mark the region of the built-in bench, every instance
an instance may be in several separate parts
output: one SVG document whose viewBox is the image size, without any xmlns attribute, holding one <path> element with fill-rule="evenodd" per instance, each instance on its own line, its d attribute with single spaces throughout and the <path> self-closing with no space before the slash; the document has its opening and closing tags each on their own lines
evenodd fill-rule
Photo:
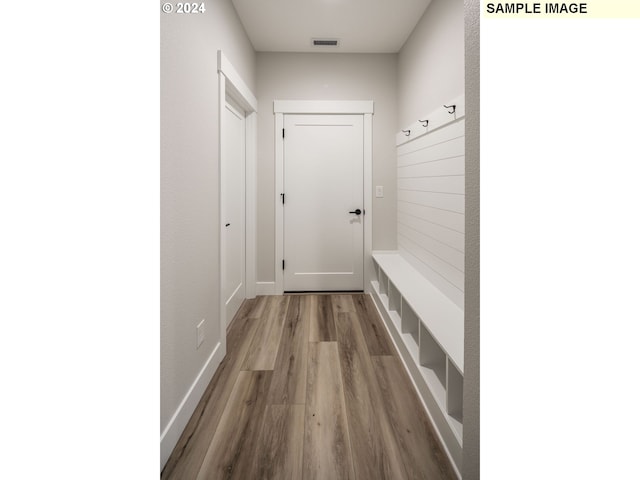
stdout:
<svg viewBox="0 0 640 480">
<path fill-rule="evenodd" d="M 462 400 L 464 361 L 464 312 L 397 252 L 372 252 L 376 278 L 371 281 L 373 297 L 387 325 L 431 417 L 456 465 L 460 470 L 462 451 Z"/>
</svg>

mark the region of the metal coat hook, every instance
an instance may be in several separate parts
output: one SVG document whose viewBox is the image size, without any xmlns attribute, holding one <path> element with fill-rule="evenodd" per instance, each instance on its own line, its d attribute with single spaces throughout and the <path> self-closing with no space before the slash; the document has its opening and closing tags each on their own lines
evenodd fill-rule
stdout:
<svg viewBox="0 0 640 480">
<path fill-rule="evenodd" d="M 428 125 L 429 121 L 428 119 L 426 120 L 417 120 L 422 123 L 423 123 L 423 127 L 425 127 L 425 129 Z"/>
<path fill-rule="evenodd" d="M 449 114 L 454 114 L 456 109 L 456 105 L 455 104 L 453 105 L 448 105 L 450 106 L 444 105 L 445 108 L 450 108 L 454 109 L 452 111 L 448 111 Z"/>
<path fill-rule="evenodd" d="M 411 131 L 409 130 L 402 130 L 403 133 L 405 133 L 405 136 L 410 136 Z"/>
</svg>

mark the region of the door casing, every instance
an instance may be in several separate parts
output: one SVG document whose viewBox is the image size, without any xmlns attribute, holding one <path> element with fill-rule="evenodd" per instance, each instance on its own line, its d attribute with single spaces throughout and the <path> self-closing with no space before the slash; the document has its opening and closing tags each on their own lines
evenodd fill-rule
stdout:
<svg viewBox="0 0 640 480">
<path fill-rule="evenodd" d="M 285 114 L 346 114 L 363 115 L 364 131 L 364 176 L 363 180 L 364 190 L 364 209 L 366 213 L 364 219 L 364 288 L 366 293 L 371 291 L 370 281 L 374 267 L 371 256 L 372 248 L 372 222 L 373 218 L 372 199 L 372 131 L 373 101 L 312 101 L 290 100 L 274 100 L 275 126 L 275 233 L 275 260 L 274 264 L 275 294 L 282 295 L 284 291 L 284 272 L 282 268 L 282 261 L 284 257 L 284 224 L 283 207 L 280 194 L 284 192 L 284 140 L 282 136 Z"/>
<path fill-rule="evenodd" d="M 225 107 L 227 97 L 233 99 L 244 111 L 246 115 L 245 120 L 245 294 L 246 298 L 254 298 L 256 293 L 256 238 L 257 144 L 257 100 L 245 83 L 220 49 L 218 55 L 218 68 L 219 86 L 218 97 L 219 145 L 218 200 L 219 208 L 217 225 L 219 242 L 218 260 L 220 265 L 219 272 L 219 315 L 221 336 L 220 343 L 226 353 L 226 329 L 227 323 L 223 289 L 226 273 L 224 257 L 225 248 L 224 221 L 223 217 L 224 207 L 223 189 L 222 182 L 224 178 L 225 126 Z"/>
</svg>

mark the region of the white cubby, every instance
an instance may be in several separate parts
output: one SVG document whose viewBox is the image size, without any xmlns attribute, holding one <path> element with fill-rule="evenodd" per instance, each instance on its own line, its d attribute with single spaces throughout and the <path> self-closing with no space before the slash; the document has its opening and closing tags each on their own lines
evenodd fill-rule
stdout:
<svg viewBox="0 0 640 480">
<path fill-rule="evenodd" d="M 389 310 L 398 312 L 400 315 L 401 309 L 401 298 L 400 294 L 398 290 L 392 282 L 389 282 L 388 288 L 389 306 Z"/>
<path fill-rule="evenodd" d="M 446 354 L 431 335 L 423 324 L 420 324 L 420 337 L 419 360 L 420 370 L 428 385 L 433 392 L 441 408 L 445 407 L 446 393 L 446 365 L 447 361 Z"/>
<path fill-rule="evenodd" d="M 408 336 L 406 337 L 408 341 L 412 341 L 414 346 L 416 347 L 416 352 L 419 344 L 419 331 L 420 321 L 418 317 L 414 311 L 405 303 L 403 306 L 401 316 L 401 333 Z"/>
<path fill-rule="evenodd" d="M 401 302 L 401 298 L 399 292 L 392 282 L 388 281 L 388 307 L 391 318 L 395 325 L 397 329 L 402 329 L 402 324 L 401 311 L 402 307 Z M 417 348 L 417 340 L 414 347 Z"/>
<path fill-rule="evenodd" d="M 463 415 L 462 414 L 463 392 L 463 376 L 451 361 L 447 360 L 447 367 L 446 401 L 446 409 L 449 416 L 449 419 L 457 435 L 461 438 L 462 434 Z"/>
<path fill-rule="evenodd" d="M 462 415 L 464 318 L 463 311 L 415 269 L 398 253 L 373 253 L 375 278 L 371 280 L 374 299 L 388 326 L 396 345 L 439 432 L 454 462 L 459 468 L 462 456 L 462 442 L 463 420 Z"/>
<path fill-rule="evenodd" d="M 372 285 L 375 291 L 379 292 L 380 291 L 379 280 L 379 273 L 380 269 L 378 265 L 374 262 L 374 278 L 371 282 Z"/>
<path fill-rule="evenodd" d="M 387 296 L 388 290 L 388 278 L 384 271 L 380 268 L 378 272 L 378 283 L 379 281 L 380 294 L 383 295 Z"/>
</svg>

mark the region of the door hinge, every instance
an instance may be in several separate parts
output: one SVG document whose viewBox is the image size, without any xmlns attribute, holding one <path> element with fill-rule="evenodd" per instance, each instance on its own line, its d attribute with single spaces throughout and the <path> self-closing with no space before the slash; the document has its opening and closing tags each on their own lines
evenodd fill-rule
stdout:
<svg viewBox="0 0 640 480">
<path fill-rule="evenodd" d="M 284 271 L 285 267 L 285 260 L 282 260 L 282 268 Z"/>
<path fill-rule="evenodd" d="M 280 196 L 281 196 L 282 204 L 286 203 L 285 202 L 285 193 L 281 193 Z"/>
<path fill-rule="evenodd" d="M 283 127 L 282 132 L 282 137 L 284 140 L 285 136 L 285 130 Z"/>
</svg>

